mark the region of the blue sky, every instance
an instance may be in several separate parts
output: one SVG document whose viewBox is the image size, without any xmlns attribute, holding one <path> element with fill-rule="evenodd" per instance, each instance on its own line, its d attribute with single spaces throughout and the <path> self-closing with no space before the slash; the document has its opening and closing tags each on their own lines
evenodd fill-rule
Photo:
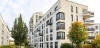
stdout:
<svg viewBox="0 0 100 48">
<path fill-rule="evenodd" d="M 14 19 L 19 16 L 19 15 L 21 12 L 24 22 L 26 22 L 28 26 L 28 24 L 29 20 L 33 13 L 37 12 L 41 12 L 45 13 L 57 0 L 0 0 L 0 12 L 4 20 L 8 25 L 10 29 L 12 28 Z M 88 6 L 89 10 L 89 11 L 93 11 L 95 13 L 95 17 L 92 19 L 94 19 L 96 23 L 100 23 L 100 13 L 99 15 L 100 7 L 100 1 L 98 0 L 69 0 L 72 1 Z"/>
</svg>

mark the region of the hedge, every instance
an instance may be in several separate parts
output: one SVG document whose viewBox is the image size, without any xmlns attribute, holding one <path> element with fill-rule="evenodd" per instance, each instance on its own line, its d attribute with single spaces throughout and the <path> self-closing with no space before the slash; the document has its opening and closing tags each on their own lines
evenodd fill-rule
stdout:
<svg viewBox="0 0 100 48">
<path fill-rule="evenodd" d="M 15 45 L 2 45 L 4 46 L 0 46 L 0 48 L 15 48 Z"/>
</svg>

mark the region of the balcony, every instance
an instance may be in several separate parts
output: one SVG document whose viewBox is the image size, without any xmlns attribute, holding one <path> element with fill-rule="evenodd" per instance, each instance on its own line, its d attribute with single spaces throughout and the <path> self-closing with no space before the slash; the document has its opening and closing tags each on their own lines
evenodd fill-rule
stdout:
<svg viewBox="0 0 100 48">
<path fill-rule="evenodd" d="M 94 25 L 94 20 L 87 19 L 84 24 L 84 25 L 91 26 L 89 25 Z"/>
<path fill-rule="evenodd" d="M 94 39 L 96 37 L 94 36 L 88 36 L 88 39 Z"/>
<path fill-rule="evenodd" d="M 52 25 L 54 23 L 50 23 L 47 25 Z"/>
<path fill-rule="evenodd" d="M 87 28 L 87 32 L 90 33 L 95 31 L 95 29 L 93 28 Z"/>
<path fill-rule="evenodd" d="M 40 36 L 43 36 L 43 33 L 39 33 Z"/>
<path fill-rule="evenodd" d="M 89 18 L 94 17 L 94 12 L 89 11 L 85 11 L 83 14 L 84 19 L 85 18 Z"/>
</svg>

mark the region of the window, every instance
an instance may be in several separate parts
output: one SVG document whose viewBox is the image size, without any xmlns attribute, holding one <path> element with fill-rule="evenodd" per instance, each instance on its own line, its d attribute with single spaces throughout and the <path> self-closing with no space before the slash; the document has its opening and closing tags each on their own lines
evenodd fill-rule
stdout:
<svg viewBox="0 0 100 48">
<path fill-rule="evenodd" d="M 49 15 L 49 13 L 47 16 L 48 19 Z"/>
<path fill-rule="evenodd" d="M 73 23 L 73 15 L 71 15 L 72 21 Z"/>
<path fill-rule="evenodd" d="M 78 21 L 78 16 L 76 14 L 76 21 Z"/>
<path fill-rule="evenodd" d="M 42 48 L 43 48 L 43 42 L 42 44 Z"/>
<path fill-rule="evenodd" d="M 46 21 L 46 26 L 48 26 L 49 22 L 49 21 L 50 20 Z"/>
<path fill-rule="evenodd" d="M 50 34 L 50 40 L 53 40 L 53 36 L 54 35 Z"/>
<path fill-rule="evenodd" d="M 53 42 L 50 43 L 50 48 L 53 48 Z"/>
<path fill-rule="evenodd" d="M 55 9 L 56 12 L 58 10 L 58 6 L 56 6 Z"/>
<path fill-rule="evenodd" d="M 36 18 L 38 18 L 38 15 L 36 15 Z"/>
<path fill-rule="evenodd" d="M 59 30 L 60 29 L 65 30 L 65 23 L 63 22 L 58 22 L 57 25 L 57 30 Z"/>
<path fill-rule="evenodd" d="M 78 13 L 78 8 L 76 6 L 76 13 Z"/>
<path fill-rule="evenodd" d="M 71 6 L 71 12 L 73 12 L 73 6 Z"/>
<path fill-rule="evenodd" d="M 38 22 L 38 19 L 36 19 L 36 22 Z"/>
<path fill-rule="evenodd" d="M 46 34 L 48 34 L 48 28 L 46 28 Z"/>
<path fill-rule="evenodd" d="M 58 48 L 58 42 L 55 42 L 55 48 Z"/>
<path fill-rule="evenodd" d="M 43 23 L 42 25 L 42 30 L 43 28 Z"/>
<path fill-rule="evenodd" d="M 51 11 L 50 14 L 51 16 Z"/>
<path fill-rule="evenodd" d="M 97 29 L 98 29 L 98 26 L 94 27 Z"/>
<path fill-rule="evenodd" d="M 45 35 L 44 37 L 44 42 L 45 40 Z"/>
<path fill-rule="evenodd" d="M 49 39 L 49 36 L 47 34 L 46 36 L 46 41 L 50 40 Z"/>
<path fill-rule="evenodd" d="M 50 18 L 50 23 L 53 24 L 53 18 Z"/>
<path fill-rule="evenodd" d="M 44 29 L 45 27 L 45 22 L 44 24 Z"/>
<path fill-rule="evenodd" d="M 65 20 L 65 14 L 62 12 L 60 12 L 56 14 L 56 21 L 59 20 Z"/>
<path fill-rule="evenodd" d="M 65 39 L 65 32 L 57 32 L 57 39 Z"/>
</svg>

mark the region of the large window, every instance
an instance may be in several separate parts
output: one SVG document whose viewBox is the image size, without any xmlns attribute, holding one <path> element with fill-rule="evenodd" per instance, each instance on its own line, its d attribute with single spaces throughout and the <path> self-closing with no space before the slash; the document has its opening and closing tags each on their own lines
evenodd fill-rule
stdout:
<svg viewBox="0 0 100 48">
<path fill-rule="evenodd" d="M 56 14 L 56 20 L 65 20 L 65 14 L 62 12 L 60 12 Z"/>
<path fill-rule="evenodd" d="M 50 48 L 53 48 L 53 42 L 50 43 Z"/>
<path fill-rule="evenodd" d="M 53 36 L 54 35 L 50 34 L 50 40 L 53 40 Z"/>
<path fill-rule="evenodd" d="M 73 12 L 73 6 L 71 6 L 71 12 Z"/>
<path fill-rule="evenodd" d="M 57 30 L 59 30 L 60 29 L 65 30 L 65 23 L 63 22 L 58 22 L 57 25 Z"/>
<path fill-rule="evenodd" d="M 57 32 L 57 39 L 65 39 L 65 32 Z"/>
</svg>

